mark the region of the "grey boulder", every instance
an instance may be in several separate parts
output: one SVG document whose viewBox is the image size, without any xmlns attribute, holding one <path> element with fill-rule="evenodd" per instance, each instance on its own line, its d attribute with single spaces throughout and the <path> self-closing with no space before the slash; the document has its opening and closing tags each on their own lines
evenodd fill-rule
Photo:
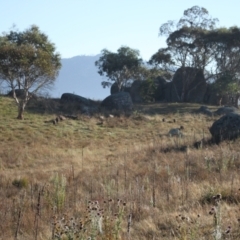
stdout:
<svg viewBox="0 0 240 240">
<path fill-rule="evenodd" d="M 238 138 L 240 135 L 240 115 L 236 113 L 229 113 L 219 118 L 221 119 L 216 120 L 209 129 L 210 132 L 212 136 L 212 140 L 217 143 L 219 143 L 224 140 L 232 140 Z"/>
<path fill-rule="evenodd" d="M 114 110 L 112 109 L 121 110 L 132 110 L 133 106 L 133 103 L 130 94 L 127 92 L 117 92 L 119 93 L 115 93 L 109 96 L 102 101 L 101 106 L 109 110 Z"/>
</svg>

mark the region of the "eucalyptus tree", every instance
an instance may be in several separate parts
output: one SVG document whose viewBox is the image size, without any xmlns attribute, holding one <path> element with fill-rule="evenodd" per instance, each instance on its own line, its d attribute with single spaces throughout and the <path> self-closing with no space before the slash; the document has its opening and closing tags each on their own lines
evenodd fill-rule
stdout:
<svg viewBox="0 0 240 240">
<path fill-rule="evenodd" d="M 211 18 L 207 10 L 204 8 L 198 6 L 194 6 L 184 11 L 184 15 L 178 22 L 170 21 L 161 25 L 159 31 L 159 36 L 167 36 L 167 48 L 163 48 L 158 51 L 151 59 L 153 63 L 162 64 L 167 63 L 178 67 L 193 66 L 197 66 L 203 68 L 206 66 L 207 62 L 206 58 L 209 53 L 208 49 L 203 45 L 195 41 L 197 40 L 209 31 L 214 30 L 219 19 Z"/>
<path fill-rule="evenodd" d="M 18 119 L 23 119 L 23 113 L 27 104 L 31 97 L 33 95 L 44 89 L 48 89 L 53 85 L 61 67 L 61 61 L 60 54 L 56 52 L 55 45 L 49 40 L 47 35 L 41 32 L 37 26 L 34 25 L 22 32 L 16 31 L 10 31 L 9 33 L 5 33 L 0 36 L 0 78 L 4 80 L 12 91 L 15 100 L 18 106 Z M 16 89 L 21 89 L 23 93 L 21 98 L 17 96 Z"/>
<path fill-rule="evenodd" d="M 142 64 L 142 60 L 140 57 L 139 51 L 134 49 L 132 49 L 126 46 L 123 46 L 118 49 L 116 53 L 105 49 L 102 50 L 100 58 L 95 63 L 95 64 L 98 68 L 98 72 L 101 76 L 105 76 L 107 77 L 107 81 L 103 81 L 102 84 L 103 88 L 112 86 L 112 82 L 116 83 L 119 91 L 121 91 L 124 85 L 125 87 L 129 81 L 133 78 L 136 73 L 136 72 L 141 65 Z"/>
<path fill-rule="evenodd" d="M 212 50 L 214 57 L 211 67 L 211 75 L 214 80 L 212 84 L 213 89 L 218 92 L 219 96 L 222 96 L 228 94 L 235 95 L 234 103 L 237 108 L 238 106 L 238 100 L 240 96 L 240 28 L 236 27 L 224 28 L 219 28 L 215 30 L 210 32 L 202 39 L 200 39 L 204 44 L 208 48 Z"/>
<path fill-rule="evenodd" d="M 179 68 L 183 69 L 184 78 L 180 100 L 183 101 L 186 95 L 190 85 L 191 81 L 199 71 L 206 72 L 207 68 L 210 64 L 214 56 L 213 52 L 205 45 L 203 41 L 199 41 L 199 39 L 206 35 L 210 31 L 216 28 L 216 25 L 218 20 L 214 18 L 211 18 L 207 10 L 198 6 L 195 6 L 191 8 L 186 10 L 185 9 L 183 17 L 177 22 L 169 21 L 160 26 L 159 33 L 160 36 L 164 35 L 167 36 L 167 47 L 159 49 L 157 53 L 152 56 L 149 62 L 152 64 L 158 65 L 161 68 L 174 74 L 175 71 Z M 196 71 L 187 72 L 187 68 L 196 69 Z"/>
</svg>

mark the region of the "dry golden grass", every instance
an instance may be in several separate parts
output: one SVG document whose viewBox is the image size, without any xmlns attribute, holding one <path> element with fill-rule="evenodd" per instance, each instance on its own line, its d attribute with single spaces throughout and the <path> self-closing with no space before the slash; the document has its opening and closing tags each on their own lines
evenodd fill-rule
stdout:
<svg viewBox="0 0 240 240">
<path fill-rule="evenodd" d="M 106 117 L 106 113 L 102 112 L 89 117 L 79 114 L 76 107 L 69 112 L 78 116 L 78 120 L 65 120 L 56 125 L 44 122 L 55 118 L 59 108 L 57 102 L 47 104 L 46 111 L 35 109 L 33 105 L 27 110 L 23 121 L 16 120 L 16 106 L 11 98 L 0 97 L 0 136 L 1 140 L 0 155 L 0 223 L 1 239 L 86 239 L 91 235 L 93 239 L 218 239 L 214 233 L 219 227 L 222 234 L 221 239 L 240 239 L 239 223 L 240 215 L 239 207 L 240 195 L 239 170 L 240 166 L 239 141 L 231 142 L 224 142 L 219 145 L 205 145 L 198 150 L 192 145 L 203 138 L 211 138 L 208 129 L 217 118 L 191 113 L 200 106 L 196 104 L 152 104 L 136 106 L 132 115 L 118 114 L 117 118 Z M 92 225 L 96 220 L 98 225 L 101 212 L 96 216 L 91 212 L 85 212 L 90 201 L 98 201 L 103 208 L 102 233 L 99 233 L 99 226 Z M 63 217 L 85 222 L 85 232 L 77 225 L 74 238 L 69 226 L 70 222 L 62 222 Z M 168 137 L 168 130 L 184 125 L 184 138 Z M 61 237 L 53 238 L 51 234 L 58 232 L 62 223 L 68 225 Z M 214 213 L 209 215 L 210 209 L 221 206 L 221 217 Z M 119 211 L 118 199 L 127 204 L 123 212 Z M 215 202 L 214 197 L 220 193 L 222 198 L 219 204 Z M 110 206 L 109 199 L 114 199 Z M 219 222 L 214 221 L 216 215 Z M 105 113 L 105 119 L 101 118 Z"/>
</svg>

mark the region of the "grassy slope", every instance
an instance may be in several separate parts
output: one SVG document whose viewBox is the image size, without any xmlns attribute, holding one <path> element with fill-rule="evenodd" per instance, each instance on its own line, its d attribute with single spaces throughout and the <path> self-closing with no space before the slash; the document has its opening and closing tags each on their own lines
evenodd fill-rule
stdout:
<svg viewBox="0 0 240 240">
<path fill-rule="evenodd" d="M 122 116 L 111 118 L 106 118 L 102 123 L 97 115 L 90 118 L 79 114 L 77 120 L 67 120 L 55 125 L 43 121 L 54 119 L 57 110 L 53 109 L 51 113 L 37 113 L 38 109 L 26 111 L 24 121 L 16 120 L 16 106 L 11 98 L 0 97 L 0 137 L 1 142 L 0 151 L 1 197 L 2 207 L 16 209 L 15 213 L 5 210 L 5 216 L 1 215 L 0 225 L 4 236 L 10 239 L 16 234 L 18 222 L 17 212 L 21 205 L 22 191 L 26 191 L 24 214 L 22 213 L 20 229 L 17 233 L 19 239 L 32 239 L 36 231 L 39 239 L 50 239 L 51 233 L 49 222 L 53 213 L 60 215 L 67 212 L 76 217 L 82 216 L 87 200 L 102 200 L 108 198 L 120 198 L 127 202 L 126 215 L 132 213 L 131 239 L 197 239 L 196 236 L 208 236 L 202 239 L 212 239 L 211 234 L 214 230 L 213 218 L 208 213 L 214 203 L 211 196 L 220 192 L 225 198 L 222 205 L 222 227 L 223 231 L 229 224 L 234 229 L 232 239 L 238 239 L 237 220 L 239 216 L 237 210 L 239 181 L 238 172 L 240 161 L 238 150 L 239 141 L 231 143 L 223 143 L 219 146 L 208 146 L 198 150 L 191 146 L 194 142 L 205 137 L 210 137 L 208 129 L 216 118 L 212 118 L 201 115 L 191 114 L 192 110 L 199 108 L 198 104 L 157 104 L 136 106 L 133 114 L 129 117 Z M 37 205 L 37 195 L 40 191 L 41 186 L 49 185 L 53 189 L 57 188 L 51 180 L 57 173 L 61 173 L 67 181 L 64 204 L 55 212 L 50 208 L 57 197 L 56 192 L 50 191 L 52 201 L 47 201 L 43 193 L 41 205 L 42 211 L 41 221 L 37 227 L 31 223 L 36 217 L 36 208 L 31 206 L 31 202 Z M 169 129 L 184 125 L 184 139 L 170 138 L 166 135 Z M 23 188 L 13 186 L 12 181 L 24 179 L 27 183 Z M 190 216 L 192 222 L 176 221 L 178 214 Z M 124 218 L 122 239 L 126 239 L 126 218 Z M 18 199 L 19 205 L 11 203 L 12 199 Z M 185 151 L 178 150 L 182 146 L 187 146 Z M 197 218 L 198 213 L 202 218 Z"/>
</svg>

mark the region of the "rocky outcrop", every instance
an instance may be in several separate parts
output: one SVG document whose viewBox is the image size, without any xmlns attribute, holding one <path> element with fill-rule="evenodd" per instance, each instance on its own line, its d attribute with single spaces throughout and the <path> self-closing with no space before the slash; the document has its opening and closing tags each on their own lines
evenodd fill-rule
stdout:
<svg viewBox="0 0 240 240">
<path fill-rule="evenodd" d="M 119 92 L 114 94 L 113 94 L 104 99 L 101 104 L 101 107 L 103 107 L 109 110 L 114 110 L 112 109 L 121 110 L 132 110 L 133 106 L 133 103 L 130 94 L 127 92 Z"/>
<path fill-rule="evenodd" d="M 236 113 L 228 113 L 213 123 L 209 130 L 212 136 L 212 140 L 217 143 L 218 143 L 224 140 L 231 140 L 235 139 L 240 136 L 240 115 Z"/>
<path fill-rule="evenodd" d="M 183 68 L 179 68 L 174 75 L 171 82 L 167 81 L 162 77 L 160 76 L 155 79 L 155 83 L 156 89 L 154 96 L 154 101 L 178 102 L 192 102 L 201 103 L 203 102 L 207 87 L 206 81 L 204 77 L 203 71 L 199 69 L 188 67 Z M 132 98 L 132 101 L 137 103 L 143 101 L 140 93 L 141 85 L 143 81 L 137 80 L 132 83 L 131 87 L 124 87 L 121 91 L 129 92 Z M 111 94 L 114 94 L 118 92 L 117 84 L 115 82 L 111 88 Z"/>
</svg>

